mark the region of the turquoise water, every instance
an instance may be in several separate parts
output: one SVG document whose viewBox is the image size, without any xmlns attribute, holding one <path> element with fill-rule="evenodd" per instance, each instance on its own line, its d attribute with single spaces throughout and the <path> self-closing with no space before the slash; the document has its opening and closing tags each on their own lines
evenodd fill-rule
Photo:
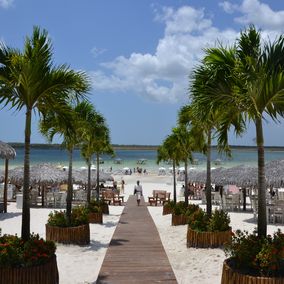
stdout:
<svg viewBox="0 0 284 284">
<path fill-rule="evenodd" d="M 154 150 L 117 150 L 115 158 L 103 155 L 102 158 L 104 163 L 99 166 L 108 172 L 111 167 L 113 171 L 128 167 L 132 169 L 132 170 L 138 166 L 150 172 L 157 172 L 159 167 L 164 167 L 167 169 L 172 165 L 163 162 L 157 165 L 156 160 L 156 156 L 157 152 Z M 234 149 L 232 152 L 232 158 L 227 158 L 226 156 L 218 154 L 216 150 L 212 150 L 212 167 L 230 167 L 242 164 L 253 166 L 257 166 L 257 151 L 254 149 Z M 31 153 L 30 158 L 31 164 L 45 163 L 47 162 L 58 165 L 67 166 L 68 164 L 68 156 L 66 150 L 54 149 L 31 149 Z M 266 150 L 265 155 L 265 161 L 284 159 L 284 151 L 278 151 Z M 16 149 L 17 153 L 17 157 L 9 163 L 10 167 L 23 166 L 24 149 L 20 148 L 21 149 Z M 198 165 L 191 165 L 189 166 L 198 169 L 205 169 L 206 165 L 206 157 L 199 153 L 194 154 L 194 158 L 198 160 Z M 86 165 L 80 154 L 80 150 L 74 150 L 74 167 L 81 167 Z M 140 159 L 147 159 L 146 163 L 142 165 L 138 165 L 136 161 Z M 215 165 L 214 162 L 217 158 L 221 160 L 221 165 Z M 122 164 L 117 164 L 113 161 L 118 158 L 122 160 Z M 4 168 L 4 160 L 0 167 Z"/>
</svg>

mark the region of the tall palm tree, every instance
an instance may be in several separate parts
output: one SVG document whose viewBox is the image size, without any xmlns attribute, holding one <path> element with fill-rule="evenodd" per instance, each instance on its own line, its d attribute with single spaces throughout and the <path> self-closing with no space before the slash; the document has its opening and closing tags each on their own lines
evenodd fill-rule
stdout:
<svg viewBox="0 0 284 284">
<path fill-rule="evenodd" d="M 100 154 L 114 154 L 110 141 L 109 130 L 106 124 L 103 116 L 95 111 L 93 107 L 92 107 L 89 114 L 86 118 L 86 123 L 82 133 L 81 153 L 85 160 L 88 166 L 88 187 L 87 202 L 90 203 L 90 193 L 91 187 L 90 183 L 91 175 L 91 168 L 92 158 L 95 153 L 96 155 L 96 161 L 97 183 L 96 187 L 97 191 L 97 197 L 99 200 L 99 167 L 100 163 L 99 162 Z"/>
<path fill-rule="evenodd" d="M 209 86 L 210 92 L 200 98 L 203 102 L 208 104 L 211 108 L 222 109 L 231 108 L 239 118 L 239 121 L 253 121 L 256 129 L 256 140 L 258 151 L 258 236 L 266 236 L 267 231 L 266 210 L 266 186 L 265 181 L 264 148 L 263 121 L 265 115 L 277 120 L 278 115 L 283 116 L 284 98 L 284 39 L 282 35 L 272 43 L 266 41 L 262 47 L 260 33 L 252 25 L 246 30 L 241 32 L 239 40 L 234 48 L 224 48 L 222 47 L 207 49 L 204 61 L 215 73 L 216 83 Z M 221 139 L 226 138 L 226 134 L 230 126 L 231 117 L 227 116 L 222 118 L 220 122 L 222 126 L 221 135 Z"/>
<path fill-rule="evenodd" d="M 172 134 L 167 136 L 167 138 L 165 139 L 160 147 L 158 147 L 157 154 L 157 164 L 161 161 L 165 161 L 172 160 L 173 164 L 173 188 L 174 202 L 175 204 L 177 200 L 176 195 L 176 166 L 180 164 L 178 163 L 184 159 L 184 158 L 182 150 L 180 146 L 177 142 L 178 139 L 173 130 Z"/>
<path fill-rule="evenodd" d="M 178 127 L 176 131 L 178 141 L 183 150 L 184 155 L 185 169 L 185 201 L 188 205 L 188 198 L 189 194 L 188 189 L 188 170 L 187 172 L 188 164 L 189 159 L 192 163 L 193 155 L 192 157 L 193 152 L 197 152 L 206 153 L 207 149 L 206 138 L 202 129 L 199 124 L 192 124 L 193 120 L 188 118 L 191 117 L 191 105 L 188 105 L 181 108 L 178 115 Z"/>
<path fill-rule="evenodd" d="M 76 72 L 72 70 L 65 65 L 55 66 L 52 60 L 52 46 L 46 30 L 42 30 L 38 27 L 34 27 L 32 36 L 26 38 L 23 50 L 22 52 L 18 50 L 7 47 L 2 43 L 0 46 L 0 104 L 8 105 L 18 111 L 25 110 L 25 143 L 24 166 L 23 198 L 22 223 L 21 237 L 25 240 L 29 239 L 30 235 L 30 209 L 29 196 L 30 174 L 30 151 L 31 123 L 33 110 L 42 116 L 50 110 L 62 117 L 66 116 L 66 101 L 72 98 L 82 97 L 89 89 L 89 85 L 87 77 L 84 72 Z"/>
<path fill-rule="evenodd" d="M 69 105 L 69 115 L 68 120 L 64 119 L 61 119 L 61 117 L 56 115 L 52 112 L 47 113 L 43 118 L 40 123 L 40 129 L 41 133 L 47 137 L 50 143 L 56 134 L 62 136 L 63 140 L 62 145 L 68 152 L 69 161 L 68 170 L 68 183 L 66 203 L 66 215 L 68 223 L 72 222 L 71 221 L 72 202 L 73 192 L 72 172 L 73 164 L 73 151 L 75 146 L 79 144 L 82 140 L 82 133 L 84 129 L 86 122 L 86 113 L 88 108 L 88 104 L 84 102 L 81 102 L 74 106 Z"/>
<path fill-rule="evenodd" d="M 199 129 L 201 137 L 203 136 L 207 141 L 207 145 L 206 154 L 207 158 L 206 193 L 206 210 L 208 215 L 211 216 L 212 211 L 211 190 L 211 156 L 212 140 L 217 136 L 219 136 L 218 143 L 218 151 L 230 156 L 230 149 L 228 145 L 227 132 L 222 132 L 222 129 L 228 125 L 220 125 L 220 120 L 224 117 L 230 117 L 230 124 L 234 124 L 235 131 L 238 135 L 244 131 L 244 122 L 240 120 L 238 115 L 236 115 L 235 111 L 228 107 L 221 110 L 215 108 L 210 108 L 210 104 L 202 99 L 203 97 L 207 97 L 208 93 L 213 90 L 209 87 L 219 83 L 216 80 L 215 68 L 214 69 L 204 63 L 195 68 L 191 78 L 190 97 L 191 101 L 191 105 L 187 106 L 182 110 L 182 114 L 180 116 L 180 120 L 184 123 L 189 123 L 193 124 L 195 128 Z"/>
</svg>

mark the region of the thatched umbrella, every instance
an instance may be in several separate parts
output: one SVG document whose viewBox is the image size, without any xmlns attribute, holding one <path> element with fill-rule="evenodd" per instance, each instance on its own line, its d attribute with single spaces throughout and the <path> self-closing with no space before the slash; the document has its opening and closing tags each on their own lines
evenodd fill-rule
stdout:
<svg viewBox="0 0 284 284">
<path fill-rule="evenodd" d="M 88 170 L 86 169 L 82 169 L 82 168 L 80 169 L 73 169 L 72 174 L 74 184 L 75 183 L 77 183 L 86 184 L 88 179 Z M 113 181 L 113 177 L 109 173 L 105 173 L 100 171 L 99 174 L 99 181 L 103 182 L 108 181 Z M 93 170 L 91 176 L 91 184 L 95 184 L 94 185 L 97 183 L 96 178 L 96 170 Z"/>
<path fill-rule="evenodd" d="M 7 210 L 7 191 L 8 175 L 8 171 L 9 159 L 13 159 L 16 157 L 16 153 L 15 149 L 6 143 L 0 141 L 0 157 L 3 159 L 5 159 L 5 166 L 4 185 L 4 211 L 6 214 Z"/>
</svg>

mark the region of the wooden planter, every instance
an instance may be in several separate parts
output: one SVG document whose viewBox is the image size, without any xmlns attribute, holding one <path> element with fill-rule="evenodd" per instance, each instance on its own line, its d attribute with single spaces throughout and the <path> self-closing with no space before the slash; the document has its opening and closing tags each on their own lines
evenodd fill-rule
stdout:
<svg viewBox="0 0 284 284">
<path fill-rule="evenodd" d="M 168 207 L 170 206 L 165 206 L 164 204 L 163 209 L 163 213 L 161 214 L 165 215 L 172 214 L 172 208 Z"/>
<path fill-rule="evenodd" d="M 47 263 L 29 267 L 20 267 L 16 268 L 10 267 L 0 267 L 0 283 L 11 284 L 40 284 L 38 283 L 45 284 L 59 284 L 59 275 L 57 266 L 56 255 L 53 255 Z"/>
<path fill-rule="evenodd" d="M 252 276 L 247 274 L 243 274 L 235 269 L 231 268 L 228 262 L 231 259 L 228 259 L 224 261 L 222 275 L 221 284 L 273 284 L 284 284 L 284 277 L 270 277 Z"/>
<path fill-rule="evenodd" d="M 173 212 L 172 215 L 172 226 L 182 225 L 186 225 L 188 221 L 188 217 L 184 215 L 175 215 Z"/>
<path fill-rule="evenodd" d="M 97 223 L 102 224 L 103 222 L 103 213 L 101 212 L 90 212 L 88 216 L 89 218 L 89 223 Z"/>
<path fill-rule="evenodd" d="M 187 235 L 187 247 L 206 248 L 211 248 L 220 247 L 224 245 L 226 243 L 231 242 L 232 234 L 231 230 L 220 232 L 201 232 L 195 231 L 190 228 L 188 228 Z"/>
<path fill-rule="evenodd" d="M 46 240 L 51 240 L 59 243 L 70 244 L 86 245 L 90 243 L 90 231 L 89 224 L 86 224 L 74 227 L 63 227 L 51 226 L 47 224 L 46 225 Z"/>
</svg>

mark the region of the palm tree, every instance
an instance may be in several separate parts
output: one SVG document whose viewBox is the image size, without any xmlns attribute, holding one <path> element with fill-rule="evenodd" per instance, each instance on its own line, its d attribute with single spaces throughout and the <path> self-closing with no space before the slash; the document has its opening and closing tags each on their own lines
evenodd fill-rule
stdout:
<svg viewBox="0 0 284 284">
<path fill-rule="evenodd" d="M 63 118 L 66 114 L 66 101 L 72 98 L 82 97 L 89 89 L 89 85 L 87 77 L 84 72 L 76 72 L 72 70 L 65 65 L 54 66 L 52 60 L 52 46 L 46 30 L 35 27 L 32 36 L 26 38 L 24 48 L 22 52 L 18 50 L 6 47 L 3 43 L 0 46 L 0 104 L 9 105 L 17 111 L 25 110 L 25 143 L 24 166 L 23 200 L 21 237 L 24 241 L 30 238 L 30 206 L 29 201 L 30 169 L 30 151 L 31 123 L 33 111 L 37 112 L 40 116 L 44 116 L 50 110 Z"/>
<path fill-rule="evenodd" d="M 87 202 L 90 203 L 90 193 L 91 187 L 90 183 L 91 177 L 91 168 L 92 158 L 95 153 L 96 155 L 97 183 L 96 187 L 97 191 L 97 199 L 99 199 L 99 167 L 100 163 L 99 162 L 100 154 L 114 154 L 110 141 L 109 133 L 109 129 L 106 125 L 104 117 L 100 114 L 96 112 L 93 107 L 90 107 L 88 115 L 86 118 L 86 124 L 83 130 L 82 134 L 81 153 L 85 160 L 88 166 L 88 187 Z"/>
<path fill-rule="evenodd" d="M 172 135 L 168 135 L 166 139 L 163 141 L 162 145 L 158 147 L 157 154 L 157 164 L 161 161 L 165 161 L 172 160 L 173 164 L 173 188 L 174 202 L 175 204 L 177 200 L 176 195 L 176 167 L 183 158 L 183 154 L 180 145 L 178 145 L 177 141 L 178 139 L 176 135 L 173 130 Z"/>
<path fill-rule="evenodd" d="M 254 122 L 256 129 L 256 139 L 258 151 L 258 237 L 266 236 L 267 231 L 266 210 L 266 192 L 264 158 L 264 149 L 263 120 L 265 115 L 270 117 L 276 121 L 278 115 L 283 116 L 284 96 L 284 38 L 281 36 L 273 42 L 265 42 L 262 48 L 260 33 L 252 25 L 248 29 L 242 32 L 236 46 L 230 49 L 222 47 L 207 49 L 204 61 L 207 66 L 214 70 L 216 82 L 208 87 L 209 91 L 206 95 L 200 97 L 201 101 L 208 104 L 211 108 L 222 110 L 229 108 L 235 112 L 235 117 L 238 117 L 239 121 L 245 121 L 249 120 Z M 231 117 L 225 115 L 220 121 L 221 129 L 220 139 L 226 138 L 228 130 L 231 124 Z"/>
<path fill-rule="evenodd" d="M 188 206 L 188 198 L 189 194 L 188 189 L 188 174 L 187 170 L 188 166 L 188 160 L 192 161 L 193 158 L 192 153 L 195 152 L 200 152 L 205 153 L 207 149 L 207 146 L 205 142 L 205 137 L 204 133 L 200 127 L 200 124 L 196 125 L 192 124 L 193 119 L 189 119 L 191 111 L 191 105 L 188 105 L 181 108 L 179 112 L 178 118 L 179 126 L 175 130 L 176 135 L 180 145 L 183 150 L 184 155 L 185 169 L 185 201 Z M 210 196 L 211 198 L 211 193 Z"/>
<path fill-rule="evenodd" d="M 75 146 L 79 144 L 82 140 L 82 135 L 86 122 L 86 112 L 88 112 L 89 103 L 81 102 L 74 106 L 68 105 L 69 111 L 69 116 L 68 120 L 64 119 L 56 115 L 52 112 L 47 113 L 43 118 L 40 123 L 40 129 L 41 133 L 47 137 L 50 143 L 53 139 L 56 134 L 57 134 L 63 137 L 62 145 L 68 152 L 69 161 L 68 170 L 68 185 L 66 203 L 66 217 L 69 224 L 71 221 L 72 202 L 73 192 L 72 171 L 73 165 L 73 151 Z"/>
<path fill-rule="evenodd" d="M 207 97 L 209 93 L 213 91 L 210 87 L 218 83 L 216 79 L 215 69 L 209 66 L 202 62 L 202 64 L 194 69 L 191 80 L 190 95 L 191 105 L 187 106 L 182 110 L 182 114 L 180 116 L 180 121 L 184 123 L 191 123 L 195 128 L 201 132 L 200 136 L 205 138 L 207 142 L 206 157 L 207 155 L 207 162 L 206 193 L 206 210 L 208 215 L 211 216 L 212 211 L 211 190 L 211 154 L 212 140 L 217 136 L 219 136 L 218 143 L 218 151 L 223 152 L 230 157 L 230 150 L 228 143 L 227 132 L 222 132 L 222 128 L 227 127 L 226 124 L 220 126 L 220 120 L 224 117 L 230 117 L 230 124 L 233 124 L 237 135 L 241 134 L 244 130 L 244 122 L 240 120 L 238 115 L 236 115 L 235 111 L 230 108 L 216 109 L 210 108 L 207 101 L 202 98 Z"/>
</svg>

